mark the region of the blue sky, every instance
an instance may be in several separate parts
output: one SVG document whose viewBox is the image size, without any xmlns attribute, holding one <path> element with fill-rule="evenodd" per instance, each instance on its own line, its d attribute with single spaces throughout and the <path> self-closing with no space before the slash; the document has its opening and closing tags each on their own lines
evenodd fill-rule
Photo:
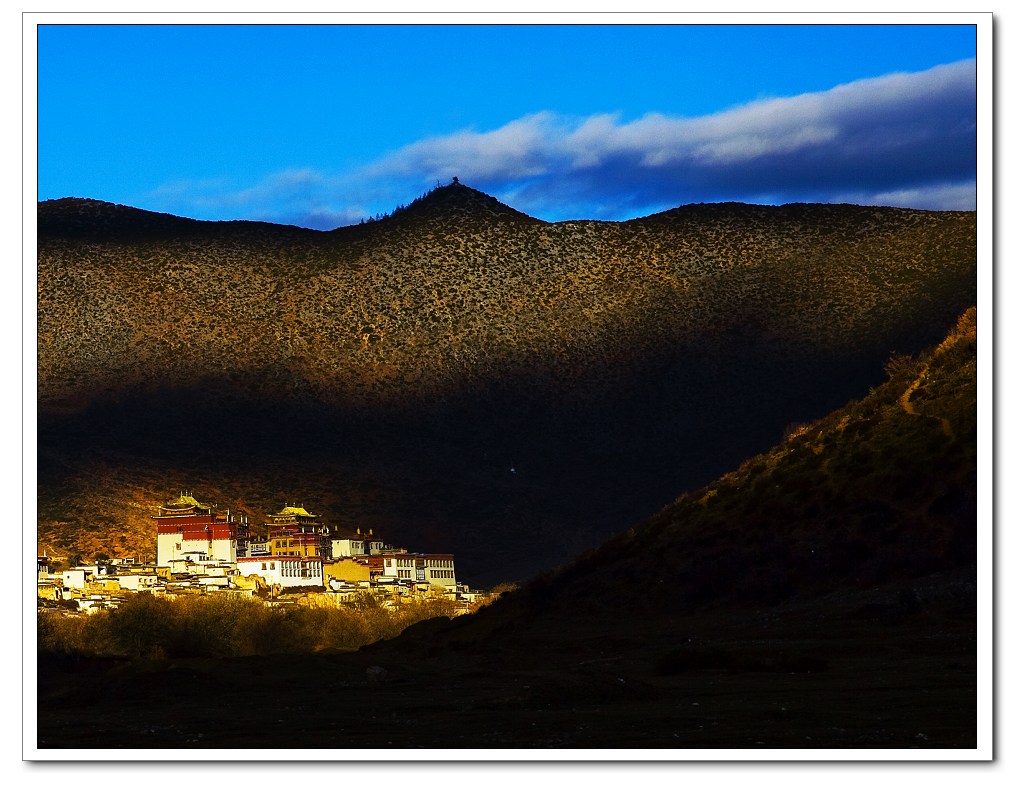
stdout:
<svg viewBox="0 0 1015 785">
<path fill-rule="evenodd" d="M 625 219 L 692 202 L 734 200 L 752 202 L 834 201 L 941 209 L 975 209 L 976 142 L 975 25 L 217 25 L 42 25 L 38 29 L 38 198 L 81 196 L 202 219 L 256 219 L 327 229 L 390 210 L 452 176 L 546 221 L 576 218 Z"/>
</svg>

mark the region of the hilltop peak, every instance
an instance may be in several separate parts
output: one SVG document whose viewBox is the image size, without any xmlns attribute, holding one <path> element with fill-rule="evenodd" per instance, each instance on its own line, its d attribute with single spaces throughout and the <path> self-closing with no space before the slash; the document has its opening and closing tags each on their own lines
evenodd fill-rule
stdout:
<svg viewBox="0 0 1015 785">
<path fill-rule="evenodd" d="M 90 238 L 172 236 L 194 228 L 201 223 L 193 219 L 179 217 L 89 198 L 67 197 L 38 202 L 38 232 L 40 237 Z"/>
<path fill-rule="evenodd" d="M 439 185 L 418 198 L 408 205 L 395 210 L 391 217 L 453 219 L 509 218 L 533 222 L 537 220 L 500 202 L 494 197 L 461 183 L 456 176 L 450 184 Z"/>
</svg>

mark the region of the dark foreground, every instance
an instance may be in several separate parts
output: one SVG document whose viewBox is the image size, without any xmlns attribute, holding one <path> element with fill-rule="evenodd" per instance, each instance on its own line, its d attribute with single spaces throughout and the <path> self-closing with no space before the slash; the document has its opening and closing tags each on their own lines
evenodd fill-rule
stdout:
<svg viewBox="0 0 1015 785">
<path fill-rule="evenodd" d="M 40 661 L 38 746 L 43 749 L 337 749 L 336 759 L 366 759 L 356 749 L 567 749 L 976 748 L 976 648 L 975 579 L 962 572 L 865 592 L 848 592 L 759 612 L 715 611 L 669 617 L 659 611 L 597 614 L 563 624 L 547 615 L 505 617 L 503 613 L 450 622 L 431 621 L 410 629 L 402 638 L 345 654 L 150 662 L 48 658 Z"/>
</svg>

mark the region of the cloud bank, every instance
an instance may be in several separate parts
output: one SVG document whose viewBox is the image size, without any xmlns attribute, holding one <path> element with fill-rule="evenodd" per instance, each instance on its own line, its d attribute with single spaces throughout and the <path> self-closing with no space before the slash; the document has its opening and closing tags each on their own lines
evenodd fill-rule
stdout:
<svg viewBox="0 0 1015 785">
<path fill-rule="evenodd" d="M 653 113 L 625 123 L 617 114 L 572 118 L 545 111 L 528 115 L 489 131 L 466 130 L 414 142 L 352 172 L 330 177 L 308 170 L 279 173 L 252 187 L 203 196 L 225 204 L 246 205 L 256 216 L 327 229 L 409 201 L 422 191 L 455 176 L 525 212 L 551 221 L 572 218 L 624 219 L 691 202 L 734 201 L 777 203 L 801 201 L 879 204 L 927 209 L 975 209 L 976 119 L 975 60 L 966 60 L 916 73 L 900 73 L 845 84 L 823 92 L 759 100 L 707 116 L 684 118 Z"/>
</svg>

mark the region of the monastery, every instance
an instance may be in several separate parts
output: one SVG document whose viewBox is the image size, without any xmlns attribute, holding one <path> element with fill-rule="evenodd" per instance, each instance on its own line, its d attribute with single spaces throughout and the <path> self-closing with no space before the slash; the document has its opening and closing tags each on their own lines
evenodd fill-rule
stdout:
<svg viewBox="0 0 1015 785">
<path fill-rule="evenodd" d="M 57 574 L 49 574 L 49 557 L 39 556 L 39 594 L 54 599 L 77 599 L 81 610 L 110 605 L 102 600 L 122 591 L 178 592 L 183 591 L 239 591 L 249 594 L 261 591 L 274 598 L 286 590 L 306 590 L 336 594 L 338 599 L 350 599 L 362 590 L 401 595 L 436 592 L 455 599 L 467 606 L 479 596 L 457 580 L 453 554 L 412 553 L 385 543 L 372 532 L 331 527 L 301 506 L 287 506 L 269 517 L 266 537 L 251 537 L 247 516 L 219 511 L 184 492 L 174 502 L 160 506 L 153 519 L 157 528 L 157 563 L 139 566 L 126 559 L 110 564 L 79 566 Z"/>
</svg>

